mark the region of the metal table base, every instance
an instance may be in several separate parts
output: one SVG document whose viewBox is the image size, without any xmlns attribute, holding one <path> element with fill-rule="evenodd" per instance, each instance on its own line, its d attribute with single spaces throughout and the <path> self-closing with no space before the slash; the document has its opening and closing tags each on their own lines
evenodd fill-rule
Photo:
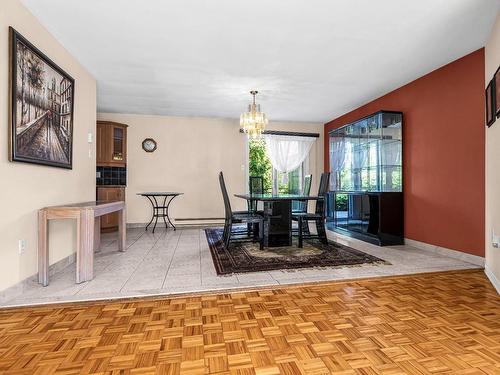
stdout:
<svg viewBox="0 0 500 375">
<path fill-rule="evenodd" d="M 147 198 L 150 202 L 152 206 L 152 216 L 150 221 L 147 225 L 145 229 L 147 231 L 150 225 L 154 222 L 152 233 L 154 233 L 157 225 L 158 219 L 162 218 L 165 224 L 166 230 L 170 225 L 175 231 L 176 229 L 175 225 L 171 221 L 169 214 L 169 207 L 173 199 L 178 196 L 184 193 L 172 192 L 147 192 L 145 193 L 138 193 L 137 195 L 143 196 Z M 160 200 L 161 204 L 158 202 Z"/>
</svg>

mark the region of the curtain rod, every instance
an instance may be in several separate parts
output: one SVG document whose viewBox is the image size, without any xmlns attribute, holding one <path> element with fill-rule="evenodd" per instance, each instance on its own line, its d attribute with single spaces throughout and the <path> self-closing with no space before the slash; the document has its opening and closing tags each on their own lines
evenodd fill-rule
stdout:
<svg viewBox="0 0 500 375">
<path fill-rule="evenodd" d="M 282 131 L 266 130 L 262 133 L 265 135 L 274 135 L 289 136 L 310 137 L 319 138 L 321 134 L 317 133 L 296 132 Z M 240 133 L 244 133 L 242 129 L 240 129 Z"/>
</svg>

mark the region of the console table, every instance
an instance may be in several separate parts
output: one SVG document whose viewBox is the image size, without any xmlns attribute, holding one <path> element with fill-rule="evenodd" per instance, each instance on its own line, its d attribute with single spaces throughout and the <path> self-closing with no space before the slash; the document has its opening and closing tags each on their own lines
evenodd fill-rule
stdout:
<svg viewBox="0 0 500 375">
<path fill-rule="evenodd" d="M 126 247 L 126 217 L 125 202 L 121 201 L 94 201 L 66 205 L 47 207 L 40 209 L 38 213 L 38 282 L 44 286 L 47 286 L 49 281 L 49 254 L 48 241 L 49 237 L 48 228 L 48 221 L 55 219 L 77 219 L 76 283 L 92 280 L 93 276 L 93 267 L 94 251 L 98 249 L 100 245 L 100 216 L 114 212 L 118 212 L 119 216 L 119 230 L 118 251 L 124 251 Z"/>
</svg>

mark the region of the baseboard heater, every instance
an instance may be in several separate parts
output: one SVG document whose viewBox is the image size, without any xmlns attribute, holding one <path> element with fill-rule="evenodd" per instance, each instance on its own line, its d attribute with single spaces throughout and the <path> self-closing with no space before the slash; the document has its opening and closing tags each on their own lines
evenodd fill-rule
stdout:
<svg viewBox="0 0 500 375">
<path fill-rule="evenodd" d="M 175 218 L 174 224 L 180 226 L 190 226 L 211 225 L 220 225 L 224 223 L 224 218 Z"/>
<path fill-rule="evenodd" d="M 173 220 L 174 225 L 177 227 L 213 226 L 220 226 L 224 224 L 224 218 L 177 218 Z M 127 228 L 135 228 L 146 227 L 147 223 L 127 223 Z M 158 220 L 156 227 L 158 228 L 165 227 L 165 225 L 162 220 Z M 150 227 L 154 226 L 154 221 L 150 226 Z"/>
</svg>

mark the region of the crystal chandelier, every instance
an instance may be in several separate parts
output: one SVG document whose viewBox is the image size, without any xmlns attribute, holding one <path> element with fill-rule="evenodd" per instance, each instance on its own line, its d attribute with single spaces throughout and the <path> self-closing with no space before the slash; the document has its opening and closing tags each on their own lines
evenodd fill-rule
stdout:
<svg viewBox="0 0 500 375">
<path fill-rule="evenodd" d="M 253 95 L 253 103 L 248 105 L 248 112 L 241 113 L 240 120 L 240 126 L 244 133 L 246 133 L 249 137 L 254 138 L 259 138 L 267 125 L 268 124 L 268 120 L 265 113 L 261 112 L 260 104 L 256 104 L 256 98 L 255 98 L 259 91 L 250 91 L 250 94 Z"/>
</svg>

